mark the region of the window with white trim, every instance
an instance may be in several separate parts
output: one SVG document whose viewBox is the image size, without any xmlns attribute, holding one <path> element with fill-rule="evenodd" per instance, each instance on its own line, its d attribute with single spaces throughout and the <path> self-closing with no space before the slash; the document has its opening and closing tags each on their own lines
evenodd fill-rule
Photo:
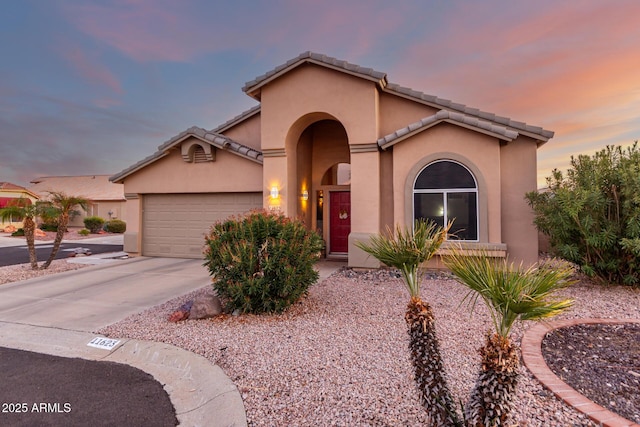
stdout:
<svg viewBox="0 0 640 427">
<path fill-rule="evenodd" d="M 457 162 L 449 160 L 439 160 L 428 165 L 417 175 L 413 189 L 413 208 L 414 220 L 422 219 L 434 222 L 441 226 L 452 220 L 454 221 L 450 232 L 449 239 L 473 241 L 478 241 L 478 192 L 476 180 L 471 172 L 464 166 Z"/>
</svg>

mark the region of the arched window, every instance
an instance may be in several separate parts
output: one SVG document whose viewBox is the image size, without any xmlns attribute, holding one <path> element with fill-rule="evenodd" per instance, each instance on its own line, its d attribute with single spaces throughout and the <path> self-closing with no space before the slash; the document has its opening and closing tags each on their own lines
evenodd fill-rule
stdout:
<svg viewBox="0 0 640 427">
<path fill-rule="evenodd" d="M 430 220 L 442 226 L 451 220 L 455 220 L 449 234 L 451 239 L 478 241 L 478 193 L 476 180 L 469 170 L 461 164 L 450 160 L 440 160 L 427 165 L 418 175 L 413 186 L 413 202 L 414 220 L 421 219 Z"/>
</svg>

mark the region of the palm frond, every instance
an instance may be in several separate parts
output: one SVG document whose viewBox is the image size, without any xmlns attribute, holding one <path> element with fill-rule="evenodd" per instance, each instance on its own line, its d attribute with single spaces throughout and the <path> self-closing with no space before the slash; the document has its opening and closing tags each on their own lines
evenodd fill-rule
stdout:
<svg viewBox="0 0 640 427">
<path fill-rule="evenodd" d="M 371 236 L 369 243 L 359 242 L 354 243 L 357 247 L 373 256 L 385 265 L 399 269 L 402 273 L 411 297 L 419 297 L 419 269 L 421 264 L 431 259 L 446 238 L 451 222 L 444 228 L 432 222 L 416 221 L 414 229 L 398 226 L 395 231 L 388 226 L 385 233 Z"/>
<path fill-rule="evenodd" d="M 534 320 L 554 316 L 572 306 L 572 299 L 553 299 L 552 295 L 558 290 L 571 284 L 569 278 L 572 273 L 571 268 L 562 266 L 555 269 L 534 266 L 527 269 L 509 262 L 505 259 L 494 259 L 484 252 L 470 256 L 463 254 L 460 249 L 453 249 L 450 256 L 445 257 L 445 264 L 470 291 L 465 300 L 475 300 L 479 297 L 484 300 L 490 311 L 497 333 L 506 338 L 516 320 Z"/>
</svg>

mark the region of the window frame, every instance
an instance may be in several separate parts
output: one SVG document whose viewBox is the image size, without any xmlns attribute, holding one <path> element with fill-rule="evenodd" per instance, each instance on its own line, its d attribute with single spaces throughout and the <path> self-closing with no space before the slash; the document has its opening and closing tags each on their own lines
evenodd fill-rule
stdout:
<svg viewBox="0 0 640 427">
<path fill-rule="evenodd" d="M 447 241 L 466 242 L 480 242 L 480 199 L 478 190 L 479 186 L 478 181 L 469 168 L 462 163 L 458 161 L 450 159 L 439 159 L 430 162 L 420 169 L 413 179 L 411 197 L 411 208 L 412 226 L 415 226 L 416 217 L 415 214 L 415 200 L 416 194 L 441 194 L 443 199 L 443 220 L 445 225 L 448 220 L 448 194 L 453 193 L 473 193 L 475 196 L 475 205 L 476 239 L 449 239 L 447 235 Z M 474 183 L 474 188 L 448 188 L 426 189 L 416 189 L 416 184 L 421 174 L 428 168 L 437 163 L 453 163 L 463 167 L 472 178 Z"/>
</svg>

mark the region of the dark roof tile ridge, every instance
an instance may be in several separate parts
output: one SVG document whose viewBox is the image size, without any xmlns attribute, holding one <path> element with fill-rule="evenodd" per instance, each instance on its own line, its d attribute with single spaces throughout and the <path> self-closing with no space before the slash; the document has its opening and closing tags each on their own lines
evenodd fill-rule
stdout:
<svg viewBox="0 0 640 427">
<path fill-rule="evenodd" d="M 311 60 L 353 73 L 371 77 L 380 80 L 386 79 L 386 73 L 352 63 L 319 53 L 310 51 L 306 51 L 269 71 L 246 83 L 242 89 L 244 92 L 248 92 L 252 87 L 256 86 L 285 69 L 299 62 L 303 62 Z"/>
<path fill-rule="evenodd" d="M 427 94 L 395 83 L 389 82 L 386 87 L 386 91 L 394 92 L 412 97 L 438 106 L 447 108 L 468 115 L 478 117 L 482 119 L 495 122 L 506 126 L 536 134 L 546 138 L 553 138 L 554 132 L 543 129 L 542 127 L 529 125 L 524 122 L 513 120 L 507 117 L 499 116 L 492 113 L 481 110 L 477 108 L 469 107 L 464 104 L 456 103 L 450 100 Z"/>
<path fill-rule="evenodd" d="M 261 105 L 257 104 L 223 123 L 210 131 L 215 132 L 221 132 L 234 125 L 240 122 L 256 113 L 261 110 Z"/>
</svg>

